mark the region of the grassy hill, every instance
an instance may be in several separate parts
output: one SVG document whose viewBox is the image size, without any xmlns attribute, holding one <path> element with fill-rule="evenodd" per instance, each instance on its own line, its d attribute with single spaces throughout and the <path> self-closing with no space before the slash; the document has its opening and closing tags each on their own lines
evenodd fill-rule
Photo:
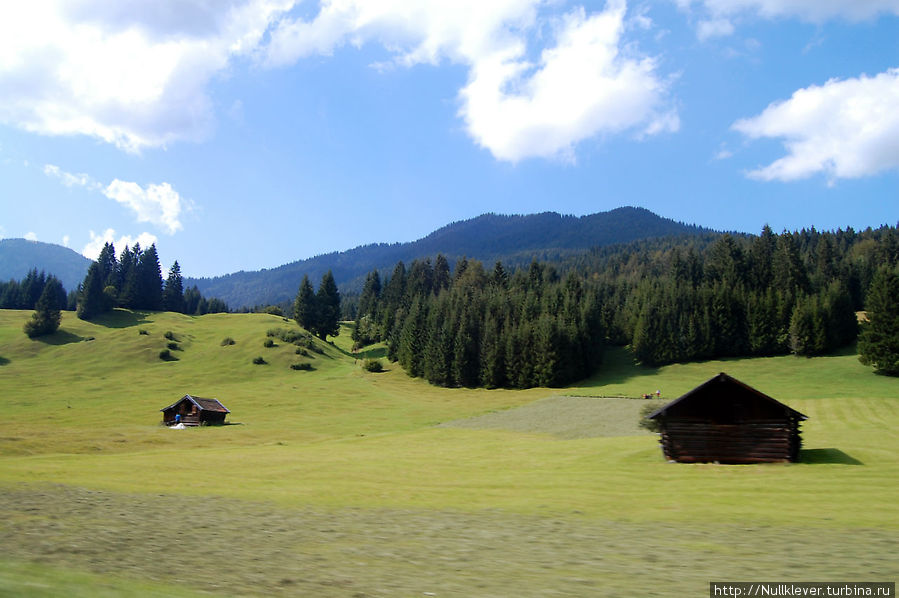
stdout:
<svg viewBox="0 0 899 598">
<path fill-rule="evenodd" d="M 493 391 L 434 388 L 390 365 L 384 374 L 363 373 L 346 330 L 332 344 L 316 341 L 305 357 L 283 340 L 264 348 L 269 329 L 297 329 L 294 323 L 266 314 L 188 316 L 118 311 L 92 324 L 65 314 L 60 333 L 43 340 L 30 340 L 20 331 L 31 312 L 0 312 L 0 595 L 148 596 L 169 595 L 461 596 L 706 595 L 709 580 L 894 580 L 899 572 L 893 553 L 899 534 L 899 382 L 869 373 L 852 353 L 813 359 L 786 357 L 706 362 L 650 369 L 634 366 L 624 351 L 612 351 L 596 377 L 562 390 Z M 560 417 L 583 418 L 591 397 L 635 397 L 658 389 L 670 399 L 708 379 L 723 370 L 809 415 L 802 464 L 757 466 L 677 465 L 664 462 L 655 437 L 632 430 L 630 403 L 594 398 L 610 425 L 591 433 L 560 434 Z M 217 397 L 229 408 L 232 425 L 176 431 L 160 426 L 160 409 L 186 393 Z M 176 361 L 159 360 L 169 332 L 177 340 Z M 311 372 L 290 369 L 299 361 L 313 364 Z M 190 566 L 197 555 L 205 566 Z"/>
</svg>

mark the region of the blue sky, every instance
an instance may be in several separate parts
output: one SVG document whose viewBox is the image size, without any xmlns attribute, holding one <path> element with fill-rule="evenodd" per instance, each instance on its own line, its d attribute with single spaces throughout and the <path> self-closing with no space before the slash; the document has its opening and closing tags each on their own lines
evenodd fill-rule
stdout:
<svg viewBox="0 0 899 598">
<path fill-rule="evenodd" d="M 525 0 L 364 0 L 297 2 L 290 0 L 134 0 L 116 3 L 86 0 L 37 0 L 0 6 L 0 237 L 23 237 L 65 245 L 92 258 L 107 239 L 123 245 L 156 242 L 164 267 L 177 259 L 189 277 L 263 268 L 367 243 L 412 241 L 445 224 L 487 212 L 591 214 L 625 205 L 643 206 L 663 216 L 718 229 L 758 232 L 764 224 L 783 229 L 880 226 L 899 222 L 899 0 L 679 0 L 580 2 Z"/>
</svg>

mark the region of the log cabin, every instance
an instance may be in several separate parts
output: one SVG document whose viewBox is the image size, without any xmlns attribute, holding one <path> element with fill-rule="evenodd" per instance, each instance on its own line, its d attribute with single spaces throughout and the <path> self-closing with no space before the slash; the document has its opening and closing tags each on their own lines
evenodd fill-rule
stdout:
<svg viewBox="0 0 899 598">
<path fill-rule="evenodd" d="M 215 425 L 224 424 L 226 415 L 231 412 L 216 399 L 195 397 L 187 394 L 171 405 L 162 409 L 163 417 L 163 423 L 169 427 L 181 422 L 186 426 Z"/>
<path fill-rule="evenodd" d="M 655 411 L 646 417 L 658 421 L 663 454 L 670 461 L 688 463 L 714 462 L 730 464 L 741 464 L 775 462 L 794 462 L 798 460 L 801 443 L 799 424 L 808 417 L 723 372 L 708 381 Z"/>
</svg>

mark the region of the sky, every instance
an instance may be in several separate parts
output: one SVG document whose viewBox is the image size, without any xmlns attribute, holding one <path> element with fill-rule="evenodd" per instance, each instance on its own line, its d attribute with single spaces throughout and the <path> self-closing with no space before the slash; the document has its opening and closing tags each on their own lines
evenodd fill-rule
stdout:
<svg viewBox="0 0 899 598">
<path fill-rule="evenodd" d="M 630 205 L 644 207 L 667 218 L 721 230 L 758 233 L 766 223 L 776 231 L 875 227 L 899 222 L 899 0 L 611 0 L 600 2 L 549 0 L 33 0 L 0 3 L 0 239 L 21 237 L 64 245 L 94 260 L 103 244 L 156 246 L 165 270 L 177 259 L 184 275 L 198 277 L 265 268 L 370 243 L 413 241 L 451 222 L 487 213 L 522 214 L 545 212 L 585 215 Z"/>
</svg>

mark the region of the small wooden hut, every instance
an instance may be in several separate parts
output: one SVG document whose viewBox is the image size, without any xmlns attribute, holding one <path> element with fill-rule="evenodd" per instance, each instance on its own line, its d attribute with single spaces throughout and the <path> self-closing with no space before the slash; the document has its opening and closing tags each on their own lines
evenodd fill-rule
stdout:
<svg viewBox="0 0 899 598">
<path fill-rule="evenodd" d="M 161 410 L 163 414 L 163 423 L 169 427 L 181 422 L 186 426 L 215 425 L 224 424 L 226 415 L 231 412 L 216 399 L 195 397 L 187 394 L 171 405 Z"/>
<path fill-rule="evenodd" d="M 659 421 L 661 436 L 660 440 L 665 457 L 671 461 L 690 463 L 713 462 L 737 464 L 797 461 L 801 444 L 799 424 L 808 417 L 724 373 L 720 374 L 652 413 L 647 418 Z"/>
</svg>

